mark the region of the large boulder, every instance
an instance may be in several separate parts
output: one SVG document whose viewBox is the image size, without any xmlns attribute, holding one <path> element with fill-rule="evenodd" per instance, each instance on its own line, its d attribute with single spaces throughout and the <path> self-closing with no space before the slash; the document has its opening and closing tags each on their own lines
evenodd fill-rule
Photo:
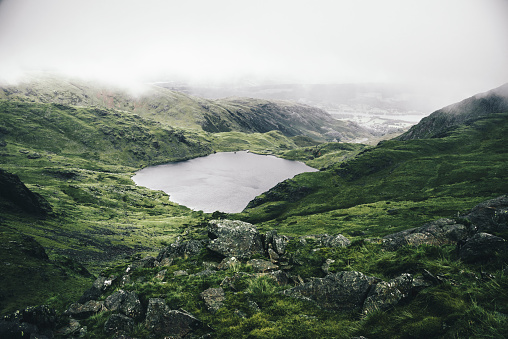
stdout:
<svg viewBox="0 0 508 339">
<path fill-rule="evenodd" d="M 477 232 L 484 232 L 488 233 L 497 232 L 508 231 L 508 195 L 505 195 L 489 200 L 479 204 L 472 209 L 465 217 L 470 221 Z"/>
<path fill-rule="evenodd" d="M 388 235 L 383 238 L 383 245 L 386 249 L 394 251 L 403 246 L 409 245 L 409 246 L 432 245 L 438 246 L 446 244 L 452 244 L 467 238 L 469 232 L 468 228 L 464 225 L 456 223 L 456 221 L 449 219 L 440 219 L 426 224 L 418 228 L 414 228 Z"/>
<path fill-rule="evenodd" d="M 111 311 L 119 311 L 125 315 L 132 318 L 137 318 L 141 316 L 143 311 L 142 306 L 137 294 L 135 292 L 119 290 L 107 297 L 104 303 L 106 308 Z"/>
<path fill-rule="evenodd" d="M 312 278 L 307 282 L 303 284 L 284 291 L 283 294 L 302 299 L 314 301 L 321 307 L 325 309 L 345 311 L 348 312 L 355 312 L 361 309 L 371 287 L 380 280 L 376 278 L 364 275 L 363 273 L 354 271 L 343 271 L 333 274 L 329 274 L 324 278 Z"/>
<path fill-rule="evenodd" d="M 198 254 L 204 247 L 207 242 L 200 240 L 190 240 L 183 242 L 176 242 L 166 247 L 160 251 L 157 257 L 157 262 L 162 262 L 166 258 L 172 259 L 172 258 L 185 256 L 186 255 L 191 255 Z"/>
<path fill-rule="evenodd" d="M 208 246 L 209 249 L 226 257 L 249 258 L 256 254 L 263 254 L 264 250 L 263 245 L 262 238 L 260 234 L 252 224 L 235 220 L 213 220 L 209 222 L 208 232 L 211 240 Z"/>
<path fill-rule="evenodd" d="M 127 334 L 131 332 L 134 328 L 134 321 L 133 319 L 122 314 L 112 314 L 104 324 L 104 330 L 107 334 L 111 335 L 113 334 L 117 336 Z"/>
<path fill-rule="evenodd" d="M 169 337 L 182 338 L 190 334 L 195 330 L 201 327 L 202 323 L 196 318 L 187 312 L 180 310 L 170 310 L 163 299 L 155 298 L 149 299 L 146 317 L 145 325 L 149 331 L 162 337 Z"/>
<path fill-rule="evenodd" d="M 465 244 L 459 247 L 459 256 L 462 260 L 467 262 L 484 261 L 489 259 L 496 255 L 496 253 L 508 253 L 508 243 L 505 239 L 483 232 L 481 232 L 476 234 L 465 242 Z"/>
</svg>

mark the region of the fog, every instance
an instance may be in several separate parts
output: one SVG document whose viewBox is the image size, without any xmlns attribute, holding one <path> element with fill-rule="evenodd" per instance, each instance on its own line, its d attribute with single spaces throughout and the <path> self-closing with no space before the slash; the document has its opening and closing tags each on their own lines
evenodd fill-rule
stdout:
<svg viewBox="0 0 508 339">
<path fill-rule="evenodd" d="M 425 0 L 419 1 L 397 0 L 361 0 L 357 1 L 325 0 L 230 1 L 226 0 L 149 0 L 145 1 L 109 0 L 2 0 L 0 4 L 0 81 L 13 81 L 26 72 L 42 70 L 124 84 L 139 82 L 171 81 L 195 84 L 328 83 L 377 83 L 402 84 L 428 97 L 439 107 L 500 85 L 508 81 L 508 0 Z"/>
</svg>

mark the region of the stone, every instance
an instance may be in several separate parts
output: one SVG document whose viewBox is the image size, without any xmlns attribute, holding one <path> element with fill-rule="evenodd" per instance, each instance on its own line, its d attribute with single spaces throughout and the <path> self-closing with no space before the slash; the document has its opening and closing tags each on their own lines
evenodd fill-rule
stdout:
<svg viewBox="0 0 508 339">
<path fill-rule="evenodd" d="M 159 271 L 155 277 L 155 279 L 160 280 L 160 281 L 164 280 L 167 272 L 167 269 L 165 269 L 160 271 Z"/>
<path fill-rule="evenodd" d="M 122 314 L 112 314 L 104 324 L 104 332 L 110 335 L 113 334 L 117 335 L 126 334 L 132 332 L 134 328 L 134 320 Z"/>
<path fill-rule="evenodd" d="M 37 338 L 53 338 L 53 331 L 55 328 L 58 320 L 55 310 L 50 308 L 46 305 L 30 307 L 25 309 L 4 317 L 0 321 L 0 338 L 20 338 L 24 337 Z"/>
<path fill-rule="evenodd" d="M 331 264 L 332 264 L 336 261 L 335 260 L 328 258 L 322 266 L 321 268 L 325 274 L 329 274 L 330 273 L 329 271 Z"/>
<path fill-rule="evenodd" d="M 173 258 L 170 258 L 166 257 L 164 258 L 159 262 L 158 260 L 157 262 L 157 266 L 171 266 L 173 262 Z"/>
<path fill-rule="evenodd" d="M 411 293 L 412 283 L 413 280 L 411 274 L 404 274 L 387 282 L 382 281 L 376 284 L 369 292 L 363 306 L 363 314 L 371 313 L 372 311 L 379 310 L 385 311 L 395 306 L 403 299 L 409 297 Z"/>
<path fill-rule="evenodd" d="M 351 245 L 351 241 L 341 234 L 336 234 L 338 235 L 327 236 L 323 236 L 321 239 L 321 245 L 325 247 L 329 247 L 333 248 L 340 247 L 347 247 Z"/>
<path fill-rule="evenodd" d="M 107 297 L 104 302 L 104 306 L 110 311 L 119 311 L 123 314 L 127 316 L 135 319 L 141 316 L 143 311 L 141 303 L 139 298 L 136 292 L 127 291 L 119 290 Z"/>
<path fill-rule="evenodd" d="M 233 257 L 249 259 L 251 257 L 256 254 L 264 254 L 263 242 L 260 234 L 252 224 L 236 220 L 211 220 L 209 223 L 208 230 L 209 236 L 211 240 L 208 246 L 209 249 L 226 257 Z"/>
<path fill-rule="evenodd" d="M 183 270 L 178 270 L 172 273 L 174 274 L 172 275 L 177 276 L 185 276 L 189 275 L 187 271 Z"/>
<path fill-rule="evenodd" d="M 227 270 L 232 268 L 239 267 L 241 263 L 236 257 L 225 257 L 218 266 L 217 268 L 220 270 Z"/>
<path fill-rule="evenodd" d="M 290 239 L 285 236 L 275 235 L 273 237 L 272 244 L 274 251 L 281 255 L 285 254 L 285 251 L 289 240 Z"/>
<path fill-rule="evenodd" d="M 200 295 L 203 300 L 204 300 L 207 307 L 208 311 L 214 313 L 219 310 L 219 308 L 223 305 L 225 298 L 224 290 L 221 288 L 209 288 L 201 293 Z"/>
<path fill-rule="evenodd" d="M 508 243 L 505 239 L 486 233 L 482 232 L 476 234 L 465 242 L 465 244 L 459 247 L 459 257 L 466 262 L 485 261 L 493 257 L 497 253 L 508 253 Z"/>
<path fill-rule="evenodd" d="M 183 242 L 176 242 L 166 247 L 160 251 L 157 257 L 157 261 L 161 262 L 164 258 L 169 258 L 171 259 L 177 257 L 189 256 L 197 254 L 204 248 L 206 241 L 198 240 L 191 240 Z"/>
<path fill-rule="evenodd" d="M 391 234 L 384 237 L 382 241 L 384 247 L 389 250 L 394 251 L 403 246 L 413 246 L 428 245 L 439 246 L 447 244 L 452 244 L 467 238 L 469 231 L 466 225 L 458 224 L 453 220 L 444 218 L 426 224 L 418 228 L 414 228 Z"/>
<path fill-rule="evenodd" d="M 76 320 L 72 318 L 69 318 L 68 322 L 62 327 L 57 330 L 56 332 L 57 336 L 64 337 L 64 338 L 73 337 L 78 337 L 83 328 L 80 323 Z"/>
<path fill-rule="evenodd" d="M 488 233 L 508 231 L 508 195 L 504 195 L 479 204 L 472 209 L 465 217 L 467 219 L 471 222 L 476 232 L 484 232 Z"/>
<path fill-rule="evenodd" d="M 91 288 L 85 291 L 81 297 L 77 302 L 83 304 L 88 301 L 97 299 L 103 294 L 110 289 L 117 278 L 114 276 L 107 277 L 99 276 L 94 282 Z"/>
<path fill-rule="evenodd" d="M 85 304 L 75 303 L 71 304 L 68 309 L 64 313 L 64 315 L 68 315 L 74 318 L 79 319 L 85 319 L 95 314 L 106 310 L 105 306 L 103 301 L 89 300 Z"/>
<path fill-rule="evenodd" d="M 248 261 L 247 260 L 247 265 L 251 265 L 255 272 L 266 272 L 279 269 L 278 268 L 278 266 L 269 261 L 261 259 L 252 259 Z"/>
<path fill-rule="evenodd" d="M 145 323 L 146 328 L 151 332 L 161 337 L 165 336 L 170 337 L 182 338 L 192 333 L 196 329 L 202 326 L 202 323 L 192 315 L 182 310 L 170 310 L 163 299 L 154 298 L 149 299 Z"/>
<path fill-rule="evenodd" d="M 333 274 L 329 274 L 324 278 L 313 278 L 301 285 L 289 289 L 282 292 L 285 295 L 315 302 L 321 307 L 325 309 L 353 312 L 360 311 L 371 287 L 380 280 L 376 278 L 364 275 L 363 273 L 354 271 L 343 271 Z"/>
</svg>

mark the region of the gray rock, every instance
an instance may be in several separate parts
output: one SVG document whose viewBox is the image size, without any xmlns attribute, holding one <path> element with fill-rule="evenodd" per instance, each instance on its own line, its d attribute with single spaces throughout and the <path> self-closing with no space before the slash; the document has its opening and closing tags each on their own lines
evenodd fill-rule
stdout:
<svg viewBox="0 0 508 339">
<path fill-rule="evenodd" d="M 64 313 L 64 315 L 68 315 L 74 318 L 79 319 L 84 319 L 89 317 L 95 314 L 106 310 L 105 306 L 103 301 L 89 300 L 85 304 L 75 303 L 71 304 L 68 309 Z"/>
<path fill-rule="evenodd" d="M 104 330 L 108 335 L 114 334 L 119 335 L 131 333 L 134 328 L 134 320 L 122 314 L 112 314 L 104 324 Z"/>
<path fill-rule="evenodd" d="M 187 271 L 183 270 L 178 270 L 172 273 L 174 274 L 172 275 L 177 276 L 185 276 L 189 275 Z"/>
<path fill-rule="evenodd" d="M 337 234 L 337 235 L 328 236 L 326 235 L 321 238 L 321 242 L 322 246 L 327 247 L 335 248 L 338 247 L 347 247 L 351 245 L 351 241 L 341 234 Z"/>
<path fill-rule="evenodd" d="M 204 247 L 206 241 L 198 240 L 189 240 L 191 241 L 180 242 L 176 242 L 168 246 L 160 251 L 157 257 L 157 261 L 161 262 L 163 259 L 168 258 L 172 259 L 172 258 L 198 254 Z"/>
<path fill-rule="evenodd" d="M 285 236 L 275 235 L 274 234 L 272 242 L 273 250 L 279 254 L 280 255 L 284 255 L 285 253 L 286 248 L 289 241 L 289 238 Z"/>
<path fill-rule="evenodd" d="M 219 308 L 223 306 L 223 305 L 225 298 L 224 290 L 221 288 L 209 288 L 201 293 L 200 295 L 203 299 L 204 300 L 208 310 L 213 313 L 220 309 Z"/>
<path fill-rule="evenodd" d="M 469 231 L 465 225 L 457 224 L 454 220 L 448 219 L 440 219 L 426 224 L 418 228 L 414 228 L 388 235 L 383 238 L 383 245 L 386 249 L 394 251 L 403 246 L 410 246 L 431 245 L 438 246 L 446 244 L 452 244 L 467 238 Z"/>
<path fill-rule="evenodd" d="M 145 324 L 146 327 L 149 331 L 162 337 L 167 336 L 171 337 L 182 338 L 192 333 L 196 329 L 202 326 L 202 323 L 196 318 L 187 312 L 179 310 L 170 310 L 163 299 L 155 298 L 149 300 Z"/>
<path fill-rule="evenodd" d="M 141 316 L 143 311 L 142 306 L 137 293 L 129 291 L 119 290 L 106 298 L 104 305 L 108 310 L 113 311 L 119 311 L 125 315 L 132 318 L 137 318 Z"/>
<path fill-rule="evenodd" d="M 329 274 L 330 273 L 329 271 L 331 264 L 332 264 L 336 261 L 335 260 L 328 258 L 322 266 L 321 268 L 325 274 Z"/>
<path fill-rule="evenodd" d="M 488 233 L 493 232 L 502 232 L 508 230 L 508 195 L 504 195 L 494 199 L 483 202 L 474 207 L 465 217 L 473 224 L 475 231 Z"/>
<path fill-rule="evenodd" d="M 278 266 L 269 261 L 260 259 L 252 259 L 247 262 L 247 265 L 251 265 L 255 272 L 266 272 L 276 270 L 278 269 Z"/>
<path fill-rule="evenodd" d="M 167 269 L 165 269 L 160 271 L 159 271 L 155 277 L 155 279 L 160 280 L 160 281 L 164 280 L 167 272 Z"/>
<path fill-rule="evenodd" d="M 81 297 L 78 301 L 79 303 L 83 304 L 91 300 L 95 300 L 99 298 L 103 294 L 107 291 L 110 290 L 113 284 L 117 278 L 116 276 L 104 277 L 106 276 L 99 276 L 94 282 L 91 288 L 85 291 Z"/>
<path fill-rule="evenodd" d="M 264 250 L 260 233 L 257 230 L 253 225 L 245 222 L 234 220 L 213 220 L 209 222 L 208 233 L 211 240 L 208 246 L 209 249 L 222 255 L 228 257 L 249 258 L 256 254 L 263 254 Z"/>
<path fill-rule="evenodd" d="M 69 318 L 68 322 L 63 326 L 56 331 L 56 335 L 62 337 L 66 338 L 71 337 L 78 337 L 83 328 L 80 323 L 76 320 L 72 318 Z"/>
<path fill-rule="evenodd" d="M 376 278 L 367 276 L 360 272 L 352 271 L 344 271 L 333 274 L 329 274 L 324 278 L 312 278 L 307 282 L 303 284 L 284 291 L 283 294 L 294 297 L 316 302 L 319 306 L 326 309 L 346 311 L 347 312 L 355 312 L 361 309 L 371 286 L 380 280 Z"/>
<path fill-rule="evenodd" d="M 218 266 L 217 268 L 220 270 L 227 270 L 236 267 L 240 267 L 238 266 L 242 263 L 235 257 L 225 257 Z"/>
<path fill-rule="evenodd" d="M 487 260 L 493 257 L 497 253 L 504 253 L 508 252 L 508 242 L 502 238 L 487 233 L 478 233 L 466 241 L 466 243 L 459 248 L 459 256 L 463 261 L 470 262 Z"/>
<path fill-rule="evenodd" d="M 382 281 L 376 284 L 369 292 L 363 306 L 363 313 L 367 314 L 375 310 L 386 310 L 391 308 L 398 304 L 401 300 L 410 296 L 411 292 L 413 279 L 410 274 L 404 274 L 387 282 Z"/>
</svg>

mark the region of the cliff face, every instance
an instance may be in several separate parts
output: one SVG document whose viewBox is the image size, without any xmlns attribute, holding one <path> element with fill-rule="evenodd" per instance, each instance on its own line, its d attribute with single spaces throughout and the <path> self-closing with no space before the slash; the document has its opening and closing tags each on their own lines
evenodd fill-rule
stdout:
<svg viewBox="0 0 508 339">
<path fill-rule="evenodd" d="M 504 84 L 503 86 L 484 93 L 473 96 L 458 103 L 453 104 L 443 108 L 422 119 L 421 122 L 414 126 L 407 132 L 396 138 L 396 140 L 409 140 L 416 139 L 437 138 L 448 135 L 450 131 L 462 124 L 469 124 L 490 114 L 508 112 L 508 84 Z"/>
</svg>

